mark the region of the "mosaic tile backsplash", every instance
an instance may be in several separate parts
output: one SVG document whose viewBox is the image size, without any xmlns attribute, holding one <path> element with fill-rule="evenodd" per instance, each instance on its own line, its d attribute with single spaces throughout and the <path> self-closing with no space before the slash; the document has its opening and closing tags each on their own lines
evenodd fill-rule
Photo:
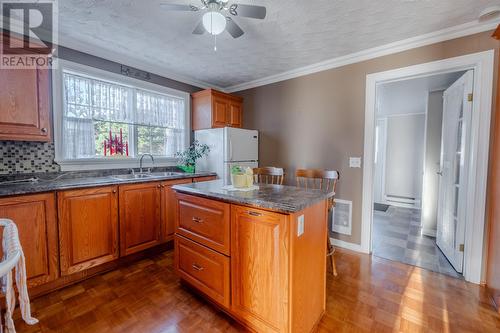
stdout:
<svg viewBox="0 0 500 333">
<path fill-rule="evenodd" d="M 61 170 L 58 165 L 54 162 L 55 152 L 54 143 L 32 142 L 0 141 L 0 175 L 19 174 L 36 173 L 57 172 Z"/>
</svg>

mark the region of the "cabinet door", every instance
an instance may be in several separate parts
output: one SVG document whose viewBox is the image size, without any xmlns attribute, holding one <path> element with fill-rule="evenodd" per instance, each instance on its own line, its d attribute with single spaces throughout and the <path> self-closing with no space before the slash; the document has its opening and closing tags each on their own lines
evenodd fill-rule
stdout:
<svg viewBox="0 0 500 333">
<path fill-rule="evenodd" d="M 279 214 L 241 206 L 231 205 L 231 266 L 232 300 L 231 309 L 246 323 L 259 332 L 288 332 L 287 325 L 288 293 L 288 244 L 286 215 Z"/>
<path fill-rule="evenodd" d="M 120 235 L 120 255 L 122 256 L 137 252 L 151 247 L 161 243 L 161 186 L 159 182 L 146 183 L 129 185 L 124 185 L 119 187 Z"/>
<path fill-rule="evenodd" d="M 227 309 L 230 304 L 230 273 L 230 261 L 228 257 L 176 234 L 174 248 L 174 265 L 177 272 L 180 277 L 194 286 Z"/>
<path fill-rule="evenodd" d="M 118 248 L 118 195 L 116 186 L 66 191 L 58 193 L 59 231 L 61 274 L 68 275 L 80 271 L 117 259 L 119 255 Z"/>
<path fill-rule="evenodd" d="M 25 69 L 1 69 L 0 74 L 0 140 L 51 141 L 49 114 L 49 76 L 47 70 Z"/>
<path fill-rule="evenodd" d="M 180 184 L 191 183 L 193 179 L 179 179 L 181 180 L 166 181 L 161 183 L 162 189 L 162 241 L 169 241 L 173 239 L 175 229 L 176 209 L 177 205 L 177 201 L 175 192 L 172 188 L 173 185 Z"/>
<path fill-rule="evenodd" d="M 28 282 L 29 287 L 37 286 L 55 280 L 59 275 L 58 267 L 57 226 L 55 204 L 55 199 L 53 194 L 40 194 L 36 195 L 21 196 L 10 198 L 0 199 L 0 217 L 13 220 L 17 226 L 20 240 L 26 260 L 26 266 Z"/>
<path fill-rule="evenodd" d="M 215 176 L 201 176 L 203 177 L 199 177 L 193 178 L 193 182 L 198 183 L 196 182 L 201 182 L 215 180 L 218 178 Z"/>
<path fill-rule="evenodd" d="M 228 118 L 227 120 L 227 115 L 228 103 L 226 99 L 218 97 L 213 97 L 212 108 L 212 126 L 213 128 L 218 127 L 223 127 L 227 126 Z"/>
<path fill-rule="evenodd" d="M 242 104 L 237 102 L 233 102 L 231 101 L 228 106 L 228 116 L 227 114 L 228 122 L 229 126 L 233 127 L 237 127 L 241 128 L 242 126 Z"/>
</svg>

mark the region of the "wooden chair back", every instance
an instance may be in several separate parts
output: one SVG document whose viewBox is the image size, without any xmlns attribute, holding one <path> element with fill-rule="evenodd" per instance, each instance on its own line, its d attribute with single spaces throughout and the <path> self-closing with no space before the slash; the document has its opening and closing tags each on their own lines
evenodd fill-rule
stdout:
<svg viewBox="0 0 500 333">
<path fill-rule="evenodd" d="M 262 167 L 253 169 L 255 183 L 259 183 L 272 184 L 282 185 L 284 180 L 284 169 L 275 167 Z"/>
<path fill-rule="evenodd" d="M 332 170 L 306 169 L 298 169 L 296 172 L 296 185 L 299 187 L 315 189 L 320 189 L 329 192 L 335 193 L 337 183 L 339 179 L 339 172 Z"/>
</svg>

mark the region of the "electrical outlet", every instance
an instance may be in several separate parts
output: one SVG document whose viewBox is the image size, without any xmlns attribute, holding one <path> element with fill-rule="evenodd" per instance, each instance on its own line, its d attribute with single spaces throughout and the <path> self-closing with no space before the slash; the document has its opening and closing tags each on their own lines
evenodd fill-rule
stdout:
<svg viewBox="0 0 500 333">
<path fill-rule="evenodd" d="M 361 157 L 350 157 L 349 160 L 349 167 L 352 168 L 361 168 Z"/>
<path fill-rule="evenodd" d="M 297 229 L 297 236 L 300 237 L 304 232 L 304 215 L 300 215 L 298 218 Z"/>
</svg>

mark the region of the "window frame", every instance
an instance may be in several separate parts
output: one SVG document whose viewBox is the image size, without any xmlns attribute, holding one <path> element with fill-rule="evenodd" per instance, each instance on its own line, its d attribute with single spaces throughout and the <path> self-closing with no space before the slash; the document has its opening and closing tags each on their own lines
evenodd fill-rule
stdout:
<svg viewBox="0 0 500 333">
<path fill-rule="evenodd" d="M 54 132 L 55 162 L 59 165 L 62 171 L 75 171 L 109 169 L 134 168 L 139 167 L 140 156 L 118 159 L 114 159 L 102 157 L 89 158 L 69 159 L 64 159 L 62 150 L 63 138 L 62 128 L 64 107 L 63 76 L 64 72 L 72 72 L 78 75 L 125 86 L 183 99 L 185 107 L 185 124 L 184 133 L 185 137 L 184 148 L 188 147 L 190 143 L 191 130 L 190 103 L 190 93 L 181 91 L 138 79 L 115 73 L 96 68 L 62 59 L 54 59 L 56 63 L 55 69 L 52 73 L 53 120 Z M 177 163 L 177 159 L 172 157 L 155 157 L 155 166 L 175 166 Z M 148 166 L 150 162 L 146 162 Z"/>
</svg>

